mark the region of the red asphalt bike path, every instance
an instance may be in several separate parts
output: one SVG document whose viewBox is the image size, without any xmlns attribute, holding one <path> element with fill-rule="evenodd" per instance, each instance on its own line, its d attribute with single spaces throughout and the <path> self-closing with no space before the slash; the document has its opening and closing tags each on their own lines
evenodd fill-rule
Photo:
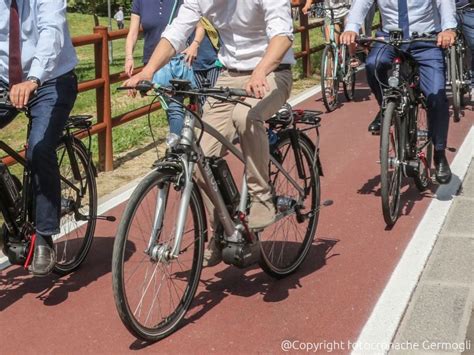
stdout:
<svg viewBox="0 0 474 355">
<path fill-rule="evenodd" d="M 91 252 L 79 271 L 63 278 L 53 276 L 35 279 L 15 265 L 0 272 L 0 353 L 125 353 L 137 350 L 146 353 L 272 353 L 281 352 L 281 343 L 285 340 L 318 343 L 340 342 L 342 349 L 336 353 L 349 353 L 348 342 L 355 342 L 432 198 L 432 191 L 420 195 L 414 186 L 405 187 L 402 197 L 402 215 L 392 230 L 387 230 L 381 212 L 378 154 L 379 138 L 368 133 L 367 126 L 377 112 L 377 105 L 365 82 L 358 82 L 354 103 L 346 103 L 341 95 L 342 106 L 334 112 L 322 115 L 320 148 L 324 173 L 321 198 L 334 200 L 334 205 L 321 210 L 316 240 L 306 260 L 297 273 L 279 281 L 273 280 L 257 267 L 242 270 L 223 264 L 203 270 L 200 286 L 182 328 L 171 336 L 157 343 L 147 344 L 135 339 L 123 326 L 116 312 L 112 292 L 110 267 L 113 242 L 117 224 L 99 222 Z M 460 123 L 450 124 L 448 146 L 458 150 L 474 121 L 474 116 L 469 105 Z M 300 104 L 299 108 L 324 110 L 318 94 Z M 107 213 L 120 218 L 124 203 Z M 449 160 L 453 159 L 455 152 L 448 152 Z"/>
</svg>

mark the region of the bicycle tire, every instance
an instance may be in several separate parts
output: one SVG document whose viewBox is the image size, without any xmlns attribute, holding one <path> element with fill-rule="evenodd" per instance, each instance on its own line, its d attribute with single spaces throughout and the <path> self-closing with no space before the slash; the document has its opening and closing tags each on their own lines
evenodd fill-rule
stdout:
<svg viewBox="0 0 474 355">
<path fill-rule="evenodd" d="M 383 216 L 386 224 L 389 226 L 393 226 L 398 218 L 400 202 L 400 195 L 402 171 L 402 166 L 401 162 L 403 155 L 403 149 L 400 143 L 400 138 L 401 130 L 399 126 L 399 120 L 395 118 L 397 103 L 394 101 L 389 101 L 386 106 L 383 115 L 381 131 L 380 157 L 381 171 L 380 177 L 381 179 L 381 196 Z M 391 154 L 390 144 L 392 146 L 393 154 Z M 393 174 L 390 173 L 393 166 Z"/>
<path fill-rule="evenodd" d="M 306 258 L 315 236 L 319 217 L 320 199 L 320 181 L 318 165 L 315 161 L 314 146 L 307 136 L 299 133 L 297 143 L 301 150 L 304 172 L 309 173 L 309 177 L 305 176 L 309 181 L 306 192 L 306 202 L 310 203 L 304 209 L 308 216 L 305 220 L 309 222 L 301 242 L 291 242 L 287 239 L 293 236 L 296 240 L 301 234 L 297 227 L 303 225 L 297 221 L 295 213 L 285 217 L 263 231 L 259 236 L 261 250 L 260 267 L 271 276 L 279 279 L 287 276 L 296 271 Z M 295 151 L 291 142 L 291 138 L 288 131 L 284 131 L 279 136 L 278 142 L 272 149 L 272 154 L 285 168 L 291 174 L 297 173 L 296 164 L 292 170 L 286 165 L 294 163 L 290 160 L 295 158 Z M 291 186 L 282 174 L 278 175 L 276 168 L 272 169 L 272 165 L 270 162 L 270 177 L 275 193 L 287 197 L 296 197 L 297 191 L 283 191 L 285 182 L 287 186 Z M 277 261 L 272 256 L 276 249 L 280 249 L 280 256 Z M 283 242 L 275 241 L 279 234 L 284 238 Z M 302 181 L 295 175 L 291 176 L 298 182 Z M 293 233 L 289 232 L 292 223 L 294 228 Z M 295 251 L 294 256 L 291 255 L 291 251 Z M 284 147 L 289 147 L 285 152 Z M 282 181 L 281 186 L 277 181 Z"/>
<path fill-rule="evenodd" d="M 416 129 L 417 133 L 416 142 L 416 146 L 417 158 L 420 159 L 418 173 L 413 177 L 415 185 L 421 193 L 427 189 L 431 182 L 431 173 L 432 153 L 433 149 L 431 140 L 429 137 L 429 133 L 427 113 L 420 104 L 412 108 L 411 111 L 412 119 L 416 120 Z"/>
<path fill-rule="evenodd" d="M 57 149 L 58 159 L 58 163 L 62 179 L 66 179 L 67 183 L 63 180 L 61 182 L 61 201 L 68 201 L 71 207 L 64 212 L 62 207 L 60 224 L 62 231 L 59 237 L 53 237 L 57 260 L 53 272 L 60 275 L 65 275 L 77 269 L 85 260 L 92 245 L 96 225 L 97 207 L 97 194 L 95 170 L 89 152 L 78 138 L 70 137 L 70 144 L 71 150 L 67 150 L 64 139 Z M 80 175 L 67 177 L 67 172 L 73 173 L 76 168 Z M 81 192 L 74 191 L 69 184 L 71 184 L 79 188 Z M 70 165 L 73 160 L 78 163 L 74 168 Z"/>
<path fill-rule="evenodd" d="M 354 98 L 355 90 L 356 74 L 356 70 L 351 65 L 351 60 L 348 47 L 345 45 L 341 45 L 341 58 L 343 58 L 343 63 L 341 63 L 343 68 L 343 76 L 344 74 L 343 83 L 343 89 L 345 97 L 348 101 L 352 101 Z"/>
<path fill-rule="evenodd" d="M 156 193 L 161 189 L 165 189 L 166 198 L 164 215 L 158 238 L 162 245 L 171 244 L 171 238 L 166 240 L 169 230 L 173 236 L 173 229 L 164 224 L 170 221 L 173 227 L 176 220 L 175 216 L 166 217 L 167 211 L 173 211 L 173 201 L 179 204 L 180 198 L 172 199 L 170 193 L 181 193 L 173 189 L 177 174 L 166 174 L 155 171 L 146 177 L 138 186 L 133 193 L 123 214 L 117 233 L 113 248 L 112 269 L 113 292 L 117 310 L 124 325 L 134 336 L 147 341 L 157 341 L 176 331 L 191 304 L 197 289 L 202 269 L 206 221 L 202 199 L 196 186 L 193 189 L 189 205 L 188 218 L 191 214 L 191 222 L 195 228 L 190 237 L 193 242 L 180 251 L 180 255 L 177 259 L 158 261 L 153 262 L 148 254 L 144 253 L 150 234 L 145 231 L 144 236 L 148 235 L 147 239 L 140 240 L 138 234 L 146 228 L 148 222 L 138 223 L 136 228 L 133 224 L 136 215 L 138 220 L 147 213 L 138 213 L 141 206 L 149 201 L 156 202 L 156 198 L 148 194 L 156 189 Z M 173 274 L 179 284 L 184 265 L 184 257 L 192 257 L 191 266 L 182 297 L 176 302 L 176 306 L 165 318 L 163 315 L 164 307 L 160 304 L 157 309 L 153 309 L 155 301 L 159 302 L 167 297 L 173 297 L 173 292 L 177 292 L 180 288 L 171 281 Z M 174 287 L 169 294 L 160 293 L 161 285 L 156 295 L 147 295 L 149 287 L 142 288 L 147 282 L 148 268 L 151 264 L 152 272 L 148 286 L 160 267 L 167 268 L 169 273 L 166 282 L 170 282 Z M 132 266 L 133 273 L 129 274 L 129 266 L 141 258 L 145 263 L 146 271 L 144 280 L 141 286 L 142 295 L 138 294 L 139 302 L 134 312 L 133 300 L 137 299 L 135 292 L 141 289 L 133 286 L 135 274 L 139 272 L 139 266 Z M 145 320 L 141 315 L 143 304 L 147 301 L 151 301 L 151 307 Z M 150 217 L 154 216 L 155 209 L 149 207 Z M 160 313 L 157 318 L 150 313 L 154 310 Z M 187 253 L 193 244 L 194 248 L 191 255 Z M 183 236 L 182 246 L 189 241 Z M 180 269 L 173 271 L 173 265 L 178 265 Z M 164 268 L 162 280 L 166 277 L 167 272 Z M 170 301 L 170 308 L 174 308 L 174 303 Z M 153 317 L 147 325 L 148 317 Z M 139 286 L 141 278 L 137 275 Z"/>
<path fill-rule="evenodd" d="M 449 59 L 450 70 L 451 88 L 453 100 L 453 122 L 460 122 L 461 98 L 461 88 L 459 84 L 461 79 L 458 64 L 456 53 L 457 51 L 456 46 L 452 46 L 449 51 L 450 61 Z"/>
<path fill-rule="evenodd" d="M 335 68 L 335 57 L 334 48 L 330 45 L 326 45 L 323 51 L 321 62 L 321 87 L 323 103 L 326 108 L 328 112 L 334 111 L 338 104 L 338 97 L 339 79 L 337 73 L 337 68 Z M 331 77 L 330 79 L 327 72 L 331 72 Z M 330 68 L 330 63 L 332 63 L 332 68 Z"/>
</svg>

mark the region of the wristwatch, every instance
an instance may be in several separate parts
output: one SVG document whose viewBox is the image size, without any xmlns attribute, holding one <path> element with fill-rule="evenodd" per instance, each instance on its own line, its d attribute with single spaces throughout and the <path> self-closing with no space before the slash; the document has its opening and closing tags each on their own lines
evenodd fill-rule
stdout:
<svg viewBox="0 0 474 355">
<path fill-rule="evenodd" d="M 33 76 L 29 76 L 28 78 L 27 76 L 27 81 L 35 82 L 39 88 L 41 86 L 41 82 L 38 78 Z"/>
</svg>

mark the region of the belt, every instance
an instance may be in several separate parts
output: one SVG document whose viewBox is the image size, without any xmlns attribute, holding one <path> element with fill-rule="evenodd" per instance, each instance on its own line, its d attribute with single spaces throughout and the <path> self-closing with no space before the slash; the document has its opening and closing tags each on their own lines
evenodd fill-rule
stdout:
<svg viewBox="0 0 474 355">
<path fill-rule="evenodd" d="M 230 73 L 244 75 L 251 75 L 253 72 L 253 70 L 241 70 L 229 68 L 224 67 L 224 69 L 228 71 Z M 291 65 L 289 64 L 281 64 L 272 72 L 277 72 L 285 70 L 289 70 L 291 69 Z"/>
</svg>

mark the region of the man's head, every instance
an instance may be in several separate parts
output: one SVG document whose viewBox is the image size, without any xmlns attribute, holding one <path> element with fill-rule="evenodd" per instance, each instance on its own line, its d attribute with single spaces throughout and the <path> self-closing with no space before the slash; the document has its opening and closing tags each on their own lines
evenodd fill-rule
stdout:
<svg viewBox="0 0 474 355">
<path fill-rule="evenodd" d="M 122 12 L 123 8 L 122 6 L 121 6 L 119 6 L 119 10 L 121 10 Z"/>
</svg>

